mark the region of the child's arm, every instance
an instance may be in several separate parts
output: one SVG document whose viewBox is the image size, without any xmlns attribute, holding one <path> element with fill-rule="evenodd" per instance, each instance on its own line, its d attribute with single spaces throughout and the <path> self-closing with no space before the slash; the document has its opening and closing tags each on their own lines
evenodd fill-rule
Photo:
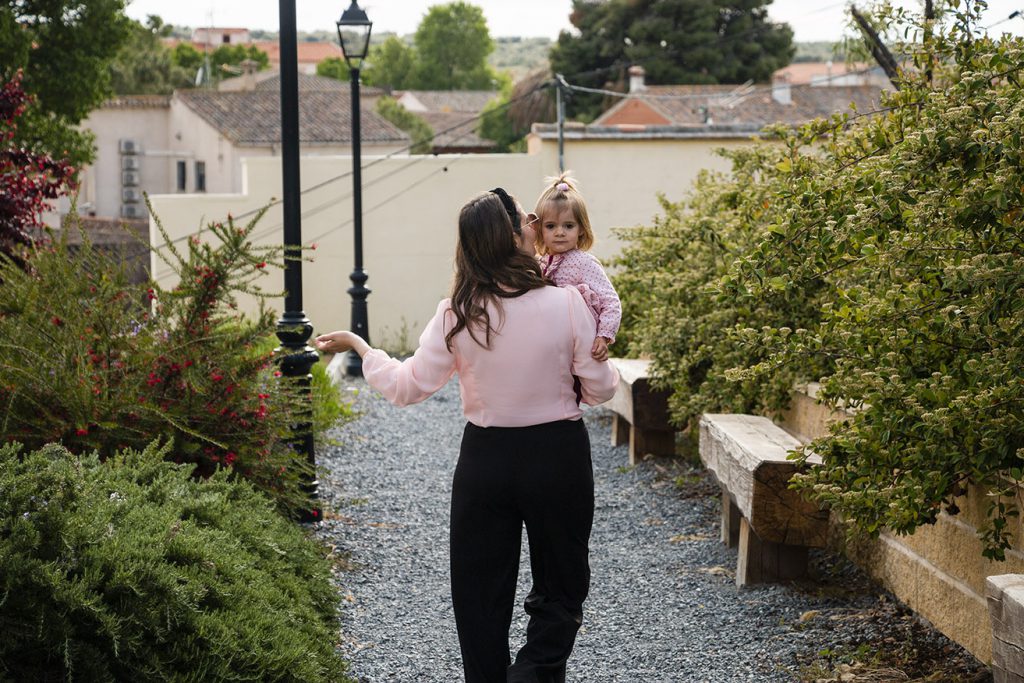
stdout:
<svg viewBox="0 0 1024 683">
<path fill-rule="evenodd" d="M 621 320 L 621 303 L 615 290 L 599 261 L 589 253 L 585 253 L 588 262 L 583 269 L 584 281 L 597 296 L 600 304 L 598 309 L 597 334 L 599 339 L 603 338 L 605 357 L 607 352 L 607 346 L 614 342 Z M 597 351 L 597 341 L 595 341 L 595 355 Z"/>
</svg>

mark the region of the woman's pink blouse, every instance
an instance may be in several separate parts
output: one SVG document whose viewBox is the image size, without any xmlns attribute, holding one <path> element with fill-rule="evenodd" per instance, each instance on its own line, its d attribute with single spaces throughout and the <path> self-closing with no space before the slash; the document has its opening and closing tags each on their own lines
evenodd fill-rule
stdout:
<svg viewBox="0 0 1024 683">
<path fill-rule="evenodd" d="M 482 348 L 464 329 L 454 336 L 452 352 L 447 351 L 444 336 L 456 322 L 448 299 L 443 300 L 419 340 L 419 347 L 413 356 L 401 362 L 374 348 L 363 357 L 363 373 L 367 383 L 395 405 L 404 406 L 422 401 L 445 385 L 454 373 L 458 372 L 465 419 L 478 426 L 520 427 L 580 417 L 582 413 L 573 390 L 573 374 L 581 379 L 583 402 L 595 406 L 613 397 L 619 374 L 611 363 L 595 361 L 590 354 L 595 335 L 595 321 L 577 290 L 548 286 L 514 298 L 501 300 L 503 315 L 490 308 L 491 321 L 497 332 L 492 334 L 490 349 Z"/>
</svg>

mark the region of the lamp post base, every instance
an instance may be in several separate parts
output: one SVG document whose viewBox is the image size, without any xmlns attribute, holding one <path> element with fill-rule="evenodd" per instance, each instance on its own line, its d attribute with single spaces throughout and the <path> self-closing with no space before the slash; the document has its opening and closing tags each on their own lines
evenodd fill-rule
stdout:
<svg viewBox="0 0 1024 683">
<path fill-rule="evenodd" d="M 302 421 L 292 426 L 292 435 L 290 442 L 296 452 L 304 457 L 310 472 L 304 477 L 301 485 L 311 504 L 299 514 L 300 522 L 318 522 L 322 517 L 319 501 L 314 439 L 312 428 L 312 415 L 311 368 L 319 360 L 319 354 L 307 344 L 314 327 L 302 311 L 286 311 L 278 322 L 276 334 L 282 345 L 274 351 L 284 381 L 294 381 L 302 408 L 299 412 Z"/>
</svg>

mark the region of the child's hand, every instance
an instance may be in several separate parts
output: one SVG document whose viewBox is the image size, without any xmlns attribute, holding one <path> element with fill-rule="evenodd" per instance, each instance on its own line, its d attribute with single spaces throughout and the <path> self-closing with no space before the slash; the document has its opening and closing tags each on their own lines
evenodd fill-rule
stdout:
<svg viewBox="0 0 1024 683">
<path fill-rule="evenodd" d="M 606 338 L 598 336 L 593 343 L 591 353 L 594 359 L 602 362 L 608 360 L 608 341 Z"/>
</svg>

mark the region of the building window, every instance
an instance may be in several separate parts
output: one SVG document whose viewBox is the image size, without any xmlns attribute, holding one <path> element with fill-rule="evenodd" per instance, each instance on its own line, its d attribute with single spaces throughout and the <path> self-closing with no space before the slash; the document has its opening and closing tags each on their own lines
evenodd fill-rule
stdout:
<svg viewBox="0 0 1024 683">
<path fill-rule="evenodd" d="M 222 43 L 225 44 L 230 44 L 231 40 L 230 34 L 222 34 Z"/>
<path fill-rule="evenodd" d="M 198 192 L 206 192 L 206 180 L 205 161 L 195 161 L 195 190 Z"/>
<path fill-rule="evenodd" d="M 178 191 L 184 192 L 186 189 L 186 162 L 182 160 L 178 160 L 176 165 L 177 173 L 177 181 L 176 186 Z"/>
</svg>

